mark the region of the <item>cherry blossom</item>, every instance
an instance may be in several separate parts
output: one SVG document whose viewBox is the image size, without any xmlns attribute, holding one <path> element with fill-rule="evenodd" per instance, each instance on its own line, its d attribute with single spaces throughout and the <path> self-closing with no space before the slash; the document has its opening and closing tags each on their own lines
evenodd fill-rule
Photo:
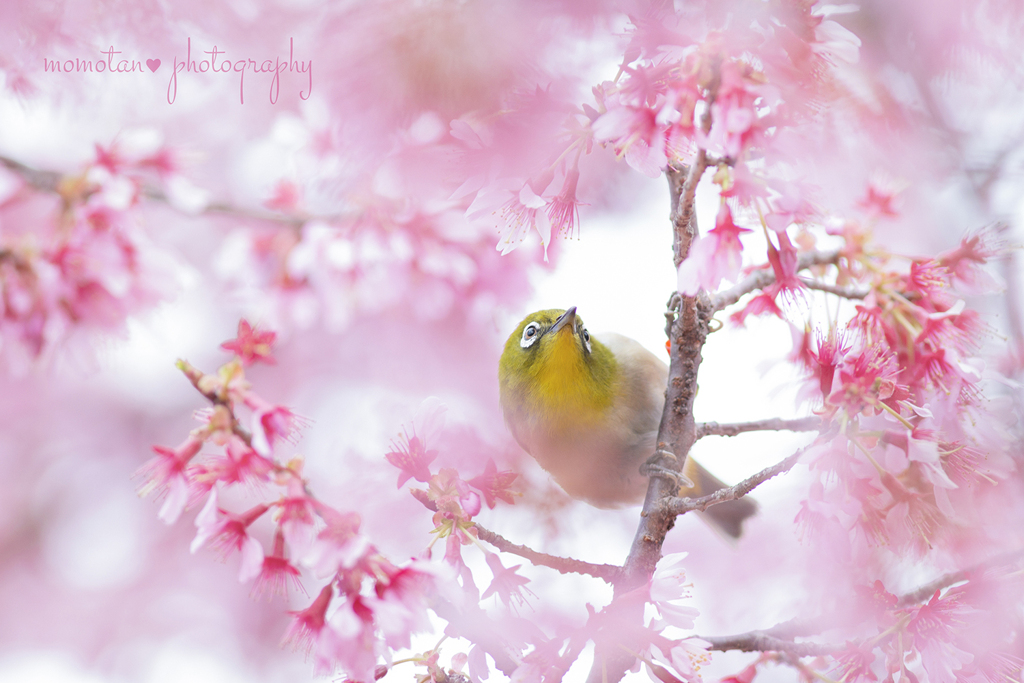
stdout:
<svg viewBox="0 0 1024 683">
<path fill-rule="evenodd" d="M 284 637 L 283 642 L 292 645 L 295 649 L 304 651 L 308 656 L 317 643 L 326 621 L 326 614 L 333 596 L 332 586 L 328 583 L 320 592 L 310 606 L 300 611 L 292 612 L 293 618 Z"/>
<path fill-rule="evenodd" d="M 167 495 L 158 514 L 159 518 L 172 525 L 180 516 L 189 500 L 189 478 L 187 474 L 188 462 L 199 452 L 203 444 L 202 439 L 191 437 L 174 450 L 161 446 L 153 446 L 157 456 L 148 462 L 136 472 L 135 477 L 147 477 L 137 491 L 141 497 L 155 491 L 160 495 Z"/>
<path fill-rule="evenodd" d="M 241 558 L 239 573 L 239 582 L 246 582 L 256 577 L 261 572 L 264 556 L 262 545 L 248 533 L 248 527 L 268 510 L 267 505 L 259 505 L 240 515 L 225 512 L 218 507 L 215 489 L 210 495 L 205 505 L 196 518 L 197 533 L 190 547 L 192 553 L 209 544 L 224 558 L 233 551 L 239 551 Z"/>
<path fill-rule="evenodd" d="M 481 595 L 482 600 L 495 595 L 508 607 L 521 607 L 529 603 L 524 593 L 536 597 L 531 590 L 525 587 L 530 580 L 520 575 L 516 571 L 521 565 L 506 567 L 502 564 L 500 558 L 495 554 L 491 553 L 486 556 L 486 561 L 492 572 L 493 578 L 490 585 Z"/>
<path fill-rule="evenodd" d="M 511 491 L 510 487 L 518 477 L 517 473 L 510 471 L 498 472 L 495 462 L 491 458 L 485 468 L 483 474 L 468 480 L 468 484 L 480 491 L 483 495 L 488 508 L 494 508 L 498 499 L 510 504 L 515 502 L 515 492 Z"/>
<path fill-rule="evenodd" d="M 714 292 L 724 278 L 735 282 L 740 271 L 743 247 L 739 238 L 741 234 L 753 231 L 734 225 L 732 213 L 727 203 L 723 202 L 719 210 L 715 228 L 697 239 L 692 246 L 688 257 L 678 268 L 678 292 L 693 296 L 699 288 Z"/>
<path fill-rule="evenodd" d="M 260 361 L 271 364 L 276 363 L 271 354 L 271 349 L 277 334 L 271 331 L 257 332 L 245 319 L 239 321 L 237 338 L 224 342 L 220 347 L 226 350 L 233 351 L 240 359 L 244 367 Z"/>
</svg>

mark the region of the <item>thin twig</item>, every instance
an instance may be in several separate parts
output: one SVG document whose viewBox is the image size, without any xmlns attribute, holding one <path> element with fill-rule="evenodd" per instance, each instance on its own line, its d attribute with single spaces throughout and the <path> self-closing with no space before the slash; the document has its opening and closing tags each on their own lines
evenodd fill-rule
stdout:
<svg viewBox="0 0 1024 683">
<path fill-rule="evenodd" d="M 175 366 L 182 371 L 196 390 L 214 405 L 221 405 L 227 408 L 231 414 L 232 424 L 232 432 L 242 440 L 248 447 L 252 448 L 252 436 L 249 431 L 242 427 L 234 413 L 233 407 L 227 398 L 215 392 L 205 390 L 200 387 L 200 381 L 206 375 L 185 360 L 179 358 Z"/>
<path fill-rule="evenodd" d="M 768 286 L 776 280 L 774 272 L 771 268 L 765 267 L 754 272 L 735 286 L 716 294 L 711 297 L 712 310 L 716 312 L 739 301 L 744 295 Z M 841 250 L 824 251 L 814 250 L 801 253 L 798 258 L 797 272 L 815 265 L 822 265 L 834 263 L 842 256 Z"/>
<path fill-rule="evenodd" d="M 693 240 L 697 237 L 697 226 L 695 216 L 695 194 L 700 181 L 709 165 L 710 159 L 705 149 L 699 147 L 691 165 L 678 168 L 670 165 L 665 169 L 670 188 L 671 209 L 670 216 L 673 226 L 673 241 L 674 263 L 677 268 L 686 258 Z M 701 117 L 701 129 L 706 136 L 710 132 L 712 124 L 712 106 L 716 99 L 720 80 L 720 74 L 716 66 L 712 81 L 708 86 L 708 92 L 705 109 Z"/>
<path fill-rule="evenodd" d="M 804 618 L 800 617 L 781 622 L 767 629 L 762 629 L 758 631 L 780 639 L 791 640 L 797 637 L 805 637 L 817 634 L 827 629 L 827 619 L 825 615 L 820 615 L 814 618 Z"/>
<path fill-rule="evenodd" d="M 706 422 L 697 424 L 697 439 L 707 436 L 735 436 L 741 433 L 756 431 L 794 431 L 799 432 L 819 430 L 822 426 L 822 422 L 820 418 L 813 416 L 804 418 L 790 419 L 773 418 L 763 420 L 739 423 L 728 423 Z"/>
<path fill-rule="evenodd" d="M 315 219 L 327 222 L 337 222 L 342 216 L 325 216 L 287 215 L 249 209 L 224 202 L 210 202 L 198 213 L 219 213 L 242 219 L 280 224 L 295 229 L 301 228 L 306 222 Z M 0 155 L 0 164 L 17 174 L 30 186 L 38 191 L 54 193 L 59 191 L 61 181 L 64 175 L 58 172 L 36 169 L 11 158 Z M 173 203 L 162 189 L 147 183 L 142 186 L 141 193 L 144 197 L 174 207 Z"/>
<path fill-rule="evenodd" d="M 0 156 L 0 164 L 1 164 L 21 177 L 27 183 L 36 190 L 48 192 L 56 192 L 59 186 L 62 176 L 60 173 L 35 169 L 13 159 L 4 156 Z"/>
<path fill-rule="evenodd" d="M 665 171 L 669 181 L 671 198 L 674 209 L 671 214 L 674 237 L 673 249 L 675 266 L 678 267 L 687 256 L 692 242 L 697 236 L 697 228 L 695 218 L 695 193 L 701 178 L 708 167 L 706 152 L 702 149 L 697 152 L 692 164 L 678 169 L 670 165 Z"/>
<path fill-rule="evenodd" d="M 1024 550 L 1019 549 L 1001 554 L 967 569 L 955 571 L 941 576 L 911 592 L 899 597 L 898 607 L 903 607 L 919 603 L 931 598 L 936 591 L 969 579 L 973 575 L 987 569 L 1012 563 L 1024 556 Z"/>
<path fill-rule="evenodd" d="M 799 643 L 778 638 L 761 631 L 753 631 L 748 633 L 732 636 L 715 637 L 697 636 L 711 644 L 709 649 L 722 651 L 735 650 L 746 652 L 766 651 L 785 652 L 791 653 L 799 657 L 830 655 L 848 648 L 836 644 L 803 642 Z"/>
<path fill-rule="evenodd" d="M 693 510 L 705 511 L 708 507 L 742 497 L 764 482 L 792 468 L 803 454 L 806 449 L 802 448 L 778 463 L 740 482 L 733 486 L 720 489 L 709 495 L 697 498 L 679 497 L 668 498 L 661 501 L 659 505 L 660 510 L 672 516 L 677 516 Z"/>
<path fill-rule="evenodd" d="M 535 565 L 549 567 L 564 574 L 575 573 L 599 578 L 609 583 L 614 583 L 621 575 L 622 571 L 621 567 L 605 564 L 594 564 L 569 558 L 564 558 L 543 553 L 534 550 L 526 546 L 513 543 L 500 535 L 477 524 L 476 528 L 478 538 L 494 546 L 499 550 L 523 557 Z"/>
<path fill-rule="evenodd" d="M 809 289 L 821 291 L 833 294 L 847 299 L 856 300 L 861 300 L 868 296 L 871 290 L 852 287 L 845 287 L 833 284 L 822 282 L 809 278 L 800 278 L 800 281 Z"/>
</svg>

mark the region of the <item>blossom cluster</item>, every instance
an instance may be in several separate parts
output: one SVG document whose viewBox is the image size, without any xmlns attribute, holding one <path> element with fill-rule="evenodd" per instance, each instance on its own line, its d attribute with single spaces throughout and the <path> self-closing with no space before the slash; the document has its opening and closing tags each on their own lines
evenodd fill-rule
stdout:
<svg viewBox="0 0 1024 683">
<path fill-rule="evenodd" d="M 152 245 L 135 212 L 142 199 L 143 183 L 154 177 L 169 187 L 180 187 L 173 154 L 165 147 L 151 144 L 126 151 L 116 145 L 106 148 L 97 145 L 94 159 L 76 174 L 65 175 L 30 172 L 13 161 L 0 170 L 0 341 L 7 364 L 19 367 L 49 353 L 79 330 L 117 331 L 123 327 L 127 317 L 169 296 L 177 277 L 173 260 Z"/>
<path fill-rule="evenodd" d="M 242 300 L 282 326 L 306 328 L 318 322 L 333 332 L 344 328 L 357 319 L 399 310 L 424 324 L 461 315 L 474 319 L 488 316 L 495 302 L 522 296 L 526 287 L 525 267 L 536 259 L 524 253 L 506 259 L 494 249 L 490 226 L 467 218 L 464 201 L 456 186 L 465 180 L 463 170 L 452 168 L 449 158 L 461 152 L 459 121 L 447 124 L 428 111 L 407 127 L 391 133 L 392 148 L 370 172 L 376 179 L 370 184 L 339 178 L 337 196 L 315 200 L 331 209 L 311 212 L 296 184 L 282 179 L 264 206 L 271 210 L 262 229 L 240 223 L 226 238 L 218 260 L 218 271 Z M 424 187 L 424 178 L 441 173 L 437 186 Z"/>
<path fill-rule="evenodd" d="M 844 63 L 856 62 L 858 39 L 825 16 L 825 7 L 794 3 L 778 15 L 779 4 L 764 3 L 770 18 L 747 31 L 710 32 L 700 41 L 660 15 L 648 23 L 633 17 L 633 39 L 616 79 L 594 89 L 599 103 L 590 125 L 594 141 L 610 145 L 633 169 L 654 177 L 667 170 L 690 172 L 680 202 L 690 202 L 705 167 L 713 170 L 720 204 L 714 228 L 695 236 L 678 269 L 678 292 L 684 296 L 714 295 L 725 280 L 735 283 L 736 297 L 725 296 L 723 307 L 741 299 L 732 321 L 765 315 L 795 322 L 793 360 L 810 376 L 802 394 L 822 419 L 822 430 L 803 458 L 812 471 L 812 485 L 795 521 L 805 537 L 825 552 L 819 565 L 844 568 L 844 580 L 865 581 L 889 558 L 929 558 L 941 564 L 952 556 L 1014 537 L 996 520 L 984 520 L 977 512 L 1012 494 L 1004 485 L 1015 469 L 1010 436 L 992 416 L 996 406 L 982 399 L 986 374 L 981 348 L 988 329 L 964 297 L 997 289 L 984 264 L 1003 252 L 993 228 L 965 237 L 958 247 L 932 258 L 901 258 L 872 243 L 871 227 L 899 216 L 896 185 L 872 181 L 856 207 L 865 221 L 831 217 L 813 201 L 819 189 L 801 178 L 799 163 L 786 155 L 785 129 L 821 123 L 829 115 L 800 105 L 839 99 L 844 90 L 834 78 Z M 861 642 L 837 659 L 841 679 L 876 680 L 875 651 L 883 650 L 888 674 L 942 680 L 1020 670 L 1003 638 L 966 643 L 960 638 L 974 606 L 955 588 L 918 607 L 889 605 L 875 639 Z M 854 303 L 849 314 L 816 326 L 809 315 L 818 292 Z M 766 265 L 743 268 L 747 225 L 757 224 L 767 246 Z M 794 82 L 792 69 L 813 77 Z M 832 251 L 817 247 L 818 243 L 841 245 Z"/>
<path fill-rule="evenodd" d="M 860 40 L 826 15 L 833 9 L 807 3 L 763 3 L 751 27 L 737 27 L 695 35 L 682 16 L 667 8 L 647 8 L 645 15 L 630 16 L 629 41 L 615 79 L 594 86 L 594 104 L 554 107 L 550 97 L 520 96 L 503 108 L 503 120 L 545 113 L 559 144 L 522 175 L 508 175 L 500 165 L 467 180 L 455 196 L 475 196 L 466 213 L 470 218 L 497 217 L 500 233 L 498 248 L 505 254 L 518 246 L 530 231 L 536 231 L 545 247 L 557 234 L 573 234 L 578 223 L 580 160 L 599 146 L 609 147 L 637 171 L 656 178 L 668 168 L 684 168 L 696 163 L 720 163 L 723 194 L 746 207 L 761 199 L 769 226 L 780 233 L 781 249 L 787 249 L 785 229 L 812 212 L 798 187 L 771 170 L 779 163 L 766 163 L 766 148 L 781 129 L 807 118 L 806 101 L 834 97 L 836 66 L 857 61 Z M 695 254 L 679 291 L 695 293 L 697 284 L 712 289 L 724 277 L 736 277 L 742 247 L 731 229 L 731 216 L 724 215 L 710 242 Z M 505 139 L 499 126 L 470 117 L 452 122 L 452 132 L 467 150 L 502 149 Z M 714 260 L 702 259 L 701 252 L 717 253 Z M 812 78 L 793 78 L 797 74 L 813 74 Z"/>
<path fill-rule="evenodd" d="M 880 633 L 866 642 L 849 642 L 845 650 L 835 656 L 831 673 L 845 680 L 856 681 L 877 680 L 872 666 L 876 659 L 871 648 L 878 648 L 883 656 L 886 676 L 902 675 L 914 680 L 923 672 L 927 680 L 943 681 L 966 680 L 991 681 L 1012 677 L 1020 672 L 1024 662 L 1006 646 L 1005 639 L 990 633 L 987 640 L 978 638 L 995 597 L 1009 598 L 1013 582 L 1006 572 L 978 573 L 966 584 L 943 591 L 938 590 L 922 605 L 900 606 L 897 597 L 889 592 L 878 581 L 873 587 L 861 590 L 868 618 Z"/>
<path fill-rule="evenodd" d="M 242 320 L 237 338 L 222 345 L 237 355 L 211 376 L 180 360 L 179 367 L 213 407 L 198 414 L 203 423 L 178 448 L 155 447 L 156 456 L 139 470 L 140 496 L 152 493 L 165 497 L 158 516 L 173 524 L 187 507 L 205 501 L 195 520 L 197 531 L 190 550 L 212 547 L 222 557 L 239 556 L 239 581 L 252 583 L 252 595 L 285 595 L 289 588 L 305 594 L 301 578 L 304 569 L 323 585 L 308 608 L 295 612 L 283 641 L 313 656 L 318 672 L 331 672 L 339 668 L 356 681 L 374 681 L 379 667 L 391 663 L 391 651 L 409 647 L 412 634 L 429 629 L 427 609 L 437 589 L 437 569 L 430 563 L 415 559 L 398 566 L 383 556 L 362 532 L 359 514 L 338 511 L 313 496 L 304 478 L 300 456 L 283 462 L 274 456 L 282 443 L 294 440 L 305 421 L 288 408 L 270 403 L 251 390 L 243 369 L 255 362 L 270 362 L 274 333 L 257 330 Z M 261 501 L 241 512 L 223 507 L 224 497 L 244 498 L 244 494 L 256 495 Z M 269 553 L 260 540 L 260 520 L 271 520 Z M 248 428 L 238 415 L 241 409 L 249 411 Z M 279 491 L 275 501 L 265 493 L 270 486 Z"/>
<path fill-rule="evenodd" d="M 518 662 L 514 671 L 507 672 L 515 681 L 558 681 L 590 640 L 602 651 L 617 651 L 624 647 L 637 652 L 653 682 L 700 681 L 700 667 L 710 659 L 706 642 L 694 637 L 680 637 L 668 631 L 692 630 L 698 612 L 687 602 L 684 553 L 663 558 L 649 583 L 618 596 L 600 612 L 589 607 L 589 617 L 584 624 L 543 635 L 530 628 L 517 640 L 504 631 L 501 637 Z M 433 397 L 423 403 L 411 428 L 405 428 L 385 457 L 399 470 L 398 487 L 411 479 L 426 484 L 426 488 L 410 487 L 410 493 L 433 513 L 433 543 L 445 540 L 444 560 L 457 572 L 466 600 L 485 600 L 493 595 L 514 612 L 528 604 L 529 596 L 536 597 L 528 587 L 529 579 L 517 572 L 521 565 L 505 567 L 498 555 L 480 544 L 475 519 L 485 503 L 492 510 L 499 500 L 513 505 L 518 494 L 511 488 L 519 475 L 510 471 L 499 471 L 491 459 L 481 474 L 465 481 L 454 468 L 443 468 L 433 473 L 429 467 L 439 453 L 429 447 L 443 426 L 446 407 Z M 482 551 L 492 576 L 490 585 L 481 593 L 462 554 L 462 547 L 474 544 Z M 466 656 L 473 676 L 486 675 L 487 668 L 476 645 Z M 644 620 L 644 605 L 652 605 L 660 618 Z"/>
<path fill-rule="evenodd" d="M 411 479 L 428 485 L 426 489 L 411 488 L 410 493 L 433 513 L 434 543 L 442 539 L 445 544 L 444 560 L 456 569 L 466 588 L 476 589 L 471 572 L 462 558 L 461 548 L 476 541 L 476 530 L 473 518 L 481 512 L 483 502 L 492 510 L 499 500 L 514 505 L 516 493 L 511 487 L 519 475 L 510 471 L 498 471 L 494 461 L 490 459 L 483 473 L 469 480 L 463 480 L 455 468 L 442 468 L 435 473 L 429 467 L 438 455 L 438 451 L 429 447 L 443 430 L 447 407 L 435 398 L 425 400 L 410 428 L 405 429 L 392 444 L 392 449 L 385 454 L 386 460 L 400 470 L 398 488 Z M 496 594 L 507 605 L 526 603 L 518 588 L 528 581 L 503 567 L 496 555 L 486 551 L 488 563 L 495 574 L 495 580 L 482 597 Z"/>
<path fill-rule="evenodd" d="M 1015 469 L 1008 452 L 1008 435 L 982 416 L 988 408 L 980 403 L 984 364 L 978 354 L 985 327 L 957 294 L 963 284 L 979 281 L 978 269 L 995 253 L 992 234 L 985 232 L 964 239 L 959 247 L 934 259 L 907 259 L 901 270 L 888 257 L 864 248 L 864 234 L 849 224 L 843 234 L 846 245 L 838 262 L 836 282 L 843 287 L 859 288 L 855 312 L 842 329 L 835 322 L 824 332 L 799 331 L 793 359 L 811 375 L 806 395 L 821 400 L 820 414 L 832 424 L 812 450 L 810 465 L 821 477 L 799 517 L 801 524 L 819 534 L 829 525 L 846 530 L 829 538 L 851 540 L 844 552 L 858 556 L 879 545 L 921 556 L 950 533 L 953 541 L 968 521 L 977 533 L 969 509 Z"/>
</svg>

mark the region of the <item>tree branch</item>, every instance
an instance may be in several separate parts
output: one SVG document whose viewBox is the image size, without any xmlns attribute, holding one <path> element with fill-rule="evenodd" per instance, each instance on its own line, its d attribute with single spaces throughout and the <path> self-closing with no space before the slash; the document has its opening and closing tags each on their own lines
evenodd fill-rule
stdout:
<svg viewBox="0 0 1024 683">
<path fill-rule="evenodd" d="M 791 640 L 797 637 L 805 637 L 817 634 L 827 629 L 827 620 L 825 615 L 820 615 L 814 618 L 794 618 L 778 624 L 767 629 L 758 630 L 758 632 L 780 639 Z"/>
<path fill-rule="evenodd" d="M 822 282 L 809 278 L 800 278 L 800 281 L 809 289 L 821 291 L 833 294 L 847 299 L 862 300 L 870 293 L 870 290 L 851 287 L 845 287 L 833 284 Z"/>
<path fill-rule="evenodd" d="M 200 381 L 206 375 L 184 359 L 178 359 L 175 366 L 184 374 L 197 391 L 214 405 L 221 405 L 227 408 L 231 415 L 232 423 L 232 432 L 242 440 L 248 447 L 252 448 L 252 434 L 242 426 L 234 413 L 233 407 L 226 397 L 212 391 L 204 390 L 200 385 Z"/>
<path fill-rule="evenodd" d="M 621 577 L 622 568 L 617 566 L 605 564 L 594 564 L 569 558 L 564 558 L 543 553 L 534 550 L 526 546 L 513 543 L 500 535 L 476 524 L 477 535 L 479 539 L 491 544 L 499 550 L 523 557 L 535 565 L 552 568 L 564 574 L 573 573 L 591 576 L 601 579 L 612 584 Z"/>
<path fill-rule="evenodd" d="M 37 190 L 47 192 L 56 192 L 59 186 L 62 176 L 61 174 L 56 172 L 39 170 L 32 168 L 13 159 L 0 155 L 0 163 L 8 169 L 18 175 L 29 185 Z"/>
<path fill-rule="evenodd" d="M 696 498 L 680 497 L 670 497 L 660 501 L 658 512 L 674 517 L 694 510 L 703 511 L 713 505 L 740 498 L 748 493 L 765 481 L 791 469 L 798 461 L 806 449 L 802 448 L 790 456 L 776 464 L 730 487 L 726 487 L 706 496 Z"/>
<path fill-rule="evenodd" d="M 669 164 L 665 172 L 669 182 L 671 207 L 670 216 L 673 227 L 673 246 L 674 264 L 677 269 L 688 255 L 690 247 L 698 232 L 695 216 L 695 195 L 698 184 L 709 165 L 709 158 L 705 149 L 699 148 L 691 165 L 677 168 Z M 717 91 L 720 84 L 720 75 L 716 66 L 714 76 L 708 86 L 706 106 L 701 118 L 701 129 L 705 135 L 709 134 L 712 125 L 711 108 L 717 97 Z"/>
<path fill-rule="evenodd" d="M 911 592 L 900 596 L 898 603 L 898 607 L 904 607 L 926 601 L 937 591 L 959 582 L 967 580 L 974 574 L 987 569 L 1012 563 L 1024 556 L 1024 550 L 1020 549 L 1004 553 L 966 569 L 953 572 L 943 575 Z"/>
<path fill-rule="evenodd" d="M 776 418 L 740 423 L 728 423 L 722 424 L 715 422 L 697 423 L 696 428 L 697 439 L 707 436 L 734 436 L 745 432 L 770 430 L 779 431 L 817 431 L 823 426 L 820 418 L 812 416 L 795 419 L 786 419 Z"/>
<path fill-rule="evenodd" d="M 697 377 L 703 346 L 709 333 L 709 324 L 713 314 L 706 294 L 699 291 L 697 297 L 681 297 L 677 317 L 669 324 L 670 358 L 668 384 L 655 449 L 648 463 L 667 469 L 681 471 L 695 438 L 693 404 L 697 391 Z M 645 583 L 653 575 L 667 532 L 674 525 L 675 517 L 662 511 L 661 500 L 674 496 L 678 483 L 662 475 L 650 477 L 637 531 L 622 570 L 621 579 L 615 583 L 615 595 L 619 596 Z M 685 259 L 698 232 L 694 202 L 695 192 L 708 163 L 705 151 L 699 149 L 692 165 L 684 171 L 669 166 L 666 172 L 670 188 L 671 202 L 670 217 L 673 227 L 673 260 L 676 267 Z M 589 683 L 618 682 L 635 661 L 635 655 L 608 651 L 604 647 L 595 649 L 595 659 L 588 678 Z M 707 89 L 701 127 L 706 134 L 712 127 L 712 106 L 717 96 L 720 79 L 717 66 Z M 642 619 L 643 607 L 638 605 L 626 618 Z"/>
<path fill-rule="evenodd" d="M 704 149 L 699 149 L 691 166 L 678 169 L 670 165 L 665 169 L 669 183 L 672 206 L 675 207 L 670 216 L 673 227 L 673 241 L 674 263 L 677 268 L 687 256 L 692 242 L 697 237 L 697 228 L 695 218 L 695 195 L 697 186 L 704 172 L 708 167 L 708 160 Z"/>
<path fill-rule="evenodd" d="M 778 638 L 762 631 L 753 631 L 748 633 L 731 636 L 711 637 L 697 636 L 702 639 L 712 644 L 708 649 L 721 651 L 736 650 L 745 652 L 766 651 L 787 652 L 801 657 L 829 655 L 846 649 L 845 646 L 825 643 L 795 642 Z"/>
<path fill-rule="evenodd" d="M 774 271 L 767 266 L 754 272 L 735 286 L 714 295 L 710 298 L 713 313 L 738 302 L 743 296 L 754 291 L 762 289 L 775 281 Z M 815 250 L 801 253 L 798 257 L 797 272 L 815 265 L 822 265 L 835 263 L 842 255 L 841 250 L 821 251 Z"/>
<path fill-rule="evenodd" d="M 339 220 L 340 216 L 292 216 L 250 209 L 223 202 L 211 202 L 205 206 L 200 213 L 216 213 L 228 215 L 235 218 L 280 224 L 296 229 L 314 218 L 330 222 Z M 38 191 L 52 193 L 59 192 L 61 181 L 65 176 L 58 172 L 35 169 L 11 158 L 0 155 L 0 164 L 18 175 L 31 187 Z M 149 199 L 172 206 L 170 199 L 162 189 L 149 184 L 143 184 L 140 190 L 141 194 Z"/>
</svg>

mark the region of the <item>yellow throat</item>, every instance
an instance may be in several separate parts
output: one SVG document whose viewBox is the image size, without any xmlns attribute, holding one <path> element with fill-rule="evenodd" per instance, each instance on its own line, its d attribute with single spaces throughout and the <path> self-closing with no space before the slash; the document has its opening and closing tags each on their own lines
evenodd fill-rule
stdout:
<svg viewBox="0 0 1024 683">
<path fill-rule="evenodd" d="M 516 420 L 533 425 L 559 423 L 593 424 L 601 420 L 613 403 L 618 383 L 618 367 L 614 356 L 608 348 L 591 337 L 573 307 L 567 310 L 553 309 L 536 312 L 526 317 L 508 339 L 499 364 L 499 379 L 502 405 L 512 427 L 525 426 L 512 424 Z"/>
</svg>

